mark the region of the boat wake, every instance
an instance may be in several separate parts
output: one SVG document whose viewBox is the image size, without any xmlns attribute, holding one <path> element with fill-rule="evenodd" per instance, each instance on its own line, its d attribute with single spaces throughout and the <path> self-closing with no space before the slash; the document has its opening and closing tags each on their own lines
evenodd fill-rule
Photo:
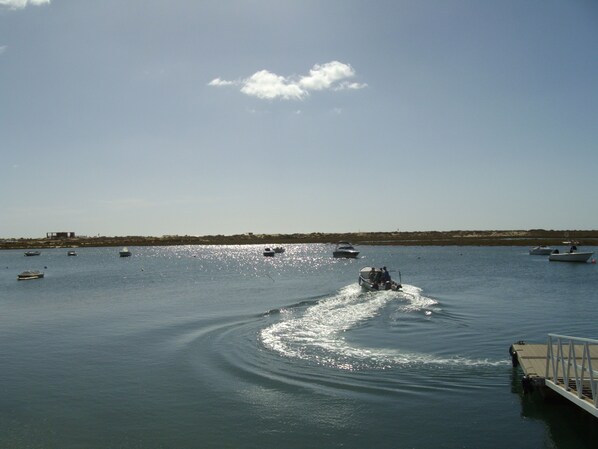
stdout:
<svg viewBox="0 0 598 449">
<path fill-rule="evenodd" d="M 350 331 L 366 325 L 371 320 L 380 315 L 385 307 L 395 303 L 401 313 L 421 312 L 428 316 L 439 309 L 437 301 L 422 295 L 422 290 L 415 286 L 403 285 L 403 291 L 364 292 L 356 283 L 343 288 L 333 296 L 323 298 L 308 305 L 306 303 L 277 310 L 280 320 L 261 330 L 259 336 L 264 347 L 284 357 L 300 359 L 321 365 L 346 370 L 387 369 L 401 366 L 426 365 L 485 366 L 498 364 L 487 360 L 472 360 L 461 357 L 445 358 L 427 354 L 402 351 L 398 348 L 374 348 L 357 346 L 346 338 Z"/>
</svg>

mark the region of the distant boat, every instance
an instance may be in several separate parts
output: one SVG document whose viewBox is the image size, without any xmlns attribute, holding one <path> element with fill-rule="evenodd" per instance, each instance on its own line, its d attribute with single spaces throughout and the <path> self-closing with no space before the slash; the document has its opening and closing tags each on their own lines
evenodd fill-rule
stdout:
<svg viewBox="0 0 598 449">
<path fill-rule="evenodd" d="M 28 251 L 24 253 L 26 257 L 27 256 L 38 256 L 42 253 L 39 251 Z"/>
<path fill-rule="evenodd" d="M 272 249 L 274 250 L 273 251 L 278 254 L 279 253 L 283 253 L 285 252 L 285 248 L 281 247 L 276 247 Z"/>
<path fill-rule="evenodd" d="M 25 271 L 19 274 L 18 273 L 17 279 L 20 280 L 26 280 L 39 279 L 44 277 L 44 273 L 39 271 Z"/>
<path fill-rule="evenodd" d="M 333 256 L 336 258 L 356 258 L 360 252 L 356 250 L 351 243 L 343 241 L 340 241 L 333 252 Z"/>
<path fill-rule="evenodd" d="M 265 248 L 263 255 L 266 257 L 274 257 L 275 253 L 275 251 L 274 250 L 269 248 Z"/>
<path fill-rule="evenodd" d="M 529 254 L 532 255 L 550 255 L 554 250 L 555 249 L 545 245 L 541 245 L 533 248 L 529 250 Z"/>
<path fill-rule="evenodd" d="M 67 254 L 69 256 L 77 256 L 77 255 L 76 251 L 68 251 Z"/>
<path fill-rule="evenodd" d="M 132 254 L 127 247 L 124 247 L 119 253 L 120 257 L 130 257 Z"/>
<path fill-rule="evenodd" d="M 549 261 L 574 262 L 579 262 L 584 263 L 588 261 L 593 254 L 593 252 L 578 252 L 577 248 L 574 244 L 569 250 L 569 251 L 561 253 L 557 250 L 553 251 L 549 256 Z"/>
</svg>

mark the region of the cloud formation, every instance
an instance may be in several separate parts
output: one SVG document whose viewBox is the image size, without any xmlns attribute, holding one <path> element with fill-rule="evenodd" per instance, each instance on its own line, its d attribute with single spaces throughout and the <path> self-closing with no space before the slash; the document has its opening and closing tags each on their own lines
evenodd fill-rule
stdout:
<svg viewBox="0 0 598 449">
<path fill-rule="evenodd" d="M 30 5 L 36 5 L 49 4 L 51 0 L 0 0 L 0 7 L 7 7 L 10 9 L 22 9 Z"/>
<path fill-rule="evenodd" d="M 365 88 L 367 84 L 346 81 L 355 76 L 355 70 L 349 65 L 336 61 L 332 61 L 321 65 L 317 64 L 310 70 L 308 75 L 297 77 L 285 77 L 266 70 L 259 71 L 247 78 L 240 81 L 227 81 L 220 78 L 216 78 L 209 82 L 208 85 L 217 87 L 234 85 L 239 86 L 242 93 L 262 99 L 300 100 L 308 96 L 311 91 L 355 89 Z"/>
<path fill-rule="evenodd" d="M 231 81 L 226 81 L 219 78 L 215 78 L 215 79 L 211 81 L 208 85 L 213 86 L 222 86 L 231 85 L 235 83 Z"/>
</svg>

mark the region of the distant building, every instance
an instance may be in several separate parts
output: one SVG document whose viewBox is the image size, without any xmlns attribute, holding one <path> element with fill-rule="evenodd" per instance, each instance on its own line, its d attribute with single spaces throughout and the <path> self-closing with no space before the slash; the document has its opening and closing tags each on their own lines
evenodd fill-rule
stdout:
<svg viewBox="0 0 598 449">
<path fill-rule="evenodd" d="M 48 232 L 47 231 L 46 238 L 51 239 L 65 239 L 74 238 L 76 237 L 75 232 Z"/>
</svg>

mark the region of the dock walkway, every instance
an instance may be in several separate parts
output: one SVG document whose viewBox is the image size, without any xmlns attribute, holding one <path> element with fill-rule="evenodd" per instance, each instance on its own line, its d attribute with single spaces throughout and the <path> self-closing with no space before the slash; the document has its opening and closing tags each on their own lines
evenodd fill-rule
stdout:
<svg viewBox="0 0 598 449">
<path fill-rule="evenodd" d="M 524 374 L 523 382 L 524 392 L 539 387 L 547 387 L 554 391 L 596 417 L 598 417 L 598 340 L 587 339 L 554 334 L 549 334 L 547 344 L 528 344 L 521 342 L 516 343 L 511 346 L 510 351 L 514 366 L 520 366 Z"/>
</svg>

